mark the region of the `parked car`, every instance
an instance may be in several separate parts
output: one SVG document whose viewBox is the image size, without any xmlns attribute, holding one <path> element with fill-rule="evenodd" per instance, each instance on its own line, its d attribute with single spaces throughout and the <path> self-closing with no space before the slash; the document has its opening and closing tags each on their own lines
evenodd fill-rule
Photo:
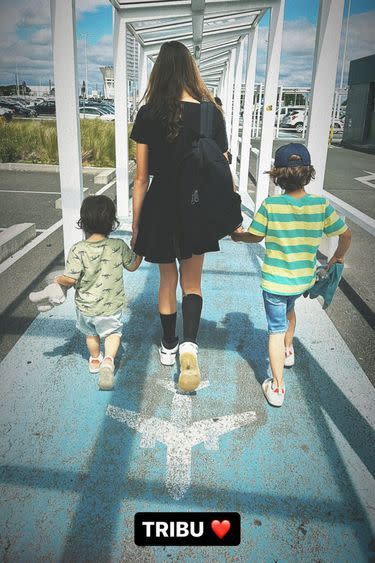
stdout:
<svg viewBox="0 0 375 563">
<path fill-rule="evenodd" d="M 80 108 L 89 107 L 93 107 L 98 108 L 104 112 L 106 113 L 110 113 L 114 114 L 114 106 L 106 102 L 94 101 L 89 101 L 85 103 L 85 101 L 81 99 L 79 103 L 80 107 Z"/>
<path fill-rule="evenodd" d="M 87 119 L 99 119 L 103 121 L 113 121 L 115 118 L 114 114 L 106 112 L 98 106 L 86 106 L 79 109 L 80 118 Z"/>
<path fill-rule="evenodd" d="M 35 117 L 36 113 L 34 109 L 32 109 L 28 108 L 19 102 L 15 101 L 6 100 L 2 99 L 0 102 L 0 106 L 9 110 L 13 110 L 14 115 L 20 117 Z"/>
<path fill-rule="evenodd" d="M 282 121 L 286 116 L 294 111 L 303 111 L 305 108 L 305 106 L 299 105 L 293 105 L 295 106 L 289 105 L 291 106 L 282 106 L 279 111 L 280 111 L 280 126 Z M 276 111 L 275 120 L 275 125 L 277 124 L 278 116 L 278 110 Z"/>
<path fill-rule="evenodd" d="M 281 120 L 280 125 L 283 128 L 294 128 L 297 132 L 302 133 L 304 126 L 305 114 L 305 110 L 301 109 L 297 109 L 290 112 L 286 114 L 284 118 Z"/>
<path fill-rule="evenodd" d="M 297 109 L 286 115 L 280 123 L 280 127 L 285 128 L 291 128 L 295 129 L 298 133 L 302 133 L 304 128 L 304 123 L 305 119 L 308 114 L 305 110 Z M 334 119 L 333 122 L 334 131 L 342 131 L 344 128 L 344 124 L 343 120 L 339 119 Z"/>
<path fill-rule="evenodd" d="M 113 105 L 101 102 L 98 106 L 100 109 L 104 109 L 103 110 L 113 114 L 115 113 L 115 110 Z"/>
<path fill-rule="evenodd" d="M 55 101 L 53 100 L 47 100 L 35 105 L 35 111 L 36 111 L 38 115 L 56 115 L 56 110 Z"/>
<path fill-rule="evenodd" d="M 0 107 L 0 117 L 1 117 L 6 120 L 4 121 L 9 121 L 13 118 L 14 112 L 14 111 L 8 108 L 2 107 Z"/>
</svg>

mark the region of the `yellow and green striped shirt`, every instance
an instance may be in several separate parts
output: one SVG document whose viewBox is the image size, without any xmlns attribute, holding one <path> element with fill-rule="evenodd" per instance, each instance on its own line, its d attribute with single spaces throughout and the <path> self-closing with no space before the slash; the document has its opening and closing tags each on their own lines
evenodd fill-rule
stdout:
<svg viewBox="0 0 375 563">
<path fill-rule="evenodd" d="M 316 256 L 323 234 L 329 237 L 342 234 L 347 228 L 344 222 L 337 214 L 326 198 L 317 195 L 307 194 L 299 199 L 286 194 L 266 198 L 257 212 L 248 231 L 256 236 L 265 236 L 266 253 L 262 269 L 262 280 L 261 287 L 266 291 L 280 295 L 292 295 L 301 294 L 314 285 L 315 278 Z"/>
</svg>

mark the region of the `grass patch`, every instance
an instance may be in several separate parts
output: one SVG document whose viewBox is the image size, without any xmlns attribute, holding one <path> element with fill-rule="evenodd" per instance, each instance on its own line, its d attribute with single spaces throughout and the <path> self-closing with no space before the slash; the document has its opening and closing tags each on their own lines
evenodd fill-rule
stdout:
<svg viewBox="0 0 375 563">
<path fill-rule="evenodd" d="M 23 162 L 49 164 L 58 164 L 58 155 L 56 121 L 19 120 L 15 119 L 8 123 L 0 119 L 0 162 Z M 115 127 L 113 122 L 105 122 L 98 120 L 81 120 L 81 148 L 82 158 L 84 166 L 115 167 Z M 135 143 L 129 139 L 129 158 L 134 160 L 135 152 Z M 128 133 L 129 135 L 133 125 L 129 125 Z"/>
</svg>

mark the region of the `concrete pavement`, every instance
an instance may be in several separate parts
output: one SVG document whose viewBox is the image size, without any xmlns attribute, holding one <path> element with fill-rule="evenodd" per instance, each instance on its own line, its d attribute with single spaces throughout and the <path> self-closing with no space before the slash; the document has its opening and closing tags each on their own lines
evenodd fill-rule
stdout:
<svg viewBox="0 0 375 563">
<path fill-rule="evenodd" d="M 268 373 L 266 324 L 258 281 L 263 250 L 257 245 L 235 245 L 229 240 L 222 241 L 222 252 L 206 256 L 203 281 L 204 305 L 199 341 L 201 370 L 206 384 L 193 396 L 180 395 L 173 386 L 178 369 L 161 367 L 156 348 L 160 334 L 157 307 L 158 272 L 155 266 L 144 263 L 137 272 L 124 274 L 128 298 L 121 354 L 119 360 L 114 392 L 98 392 L 96 378 L 88 373 L 84 339 L 75 332 L 72 296 L 62 307 L 38 316 L 0 365 L 1 447 L 0 496 L 1 558 L 10 561 L 203 561 L 351 561 L 364 562 L 373 556 L 375 443 L 374 390 L 347 346 L 317 301 L 299 299 L 297 306 L 299 319 L 296 343 L 297 363 L 286 375 L 287 396 L 283 407 L 275 410 L 264 401 L 260 384 Z M 239 547 L 207 548 L 139 548 L 133 544 L 133 518 L 136 511 L 240 511 L 242 518 L 242 541 Z M 163 438 L 152 440 L 137 422 L 150 420 L 156 430 L 173 422 L 172 432 L 202 419 L 215 430 L 216 421 L 227 429 L 217 440 L 203 439 L 188 452 L 183 438 L 180 449 L 168 456 Z M 242 422 L 236 430 L 226 426 L 220 417 L 238 416 Z"/>
</svg>

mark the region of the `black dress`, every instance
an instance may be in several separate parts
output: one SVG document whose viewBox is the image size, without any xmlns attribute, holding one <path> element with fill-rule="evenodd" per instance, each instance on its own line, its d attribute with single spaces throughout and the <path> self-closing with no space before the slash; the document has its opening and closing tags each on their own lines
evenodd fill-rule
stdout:
<svg viewBox="0 0 375 563">
<path fill-rule="evenodd" d="M 173 263 L 176 259 L 188 259 L 195 255 L 219 250 L 218 240 L 210 238 L 205 224 L 194 225 L 193 231 L 190 225 L 186 225 L 182 202 L 186 193 L 191 194 L 192 188 L 197 182 L 197 171 L 189 159 L 184 159 L 194 139 L 199 135 L 200 125 L 200 103 L 182 102 L 182 126 L 177 137 L 171 142 L 167 142 L 166 128 L 161 119 L 153 117 L 147 104 L 141 107 L 137 114 L 130 137 L 137 142 L 149 145 L 149 172 L 153 179 L 144 199 L 139 222 L 139 230 L 134 251 L 147 261 L 155 263 Z M 220 111 L 216 109 L 214 113 L 213 137 L 223 153 L 227 151 L 228 145 L 224 119 Z"/>
</svg>

